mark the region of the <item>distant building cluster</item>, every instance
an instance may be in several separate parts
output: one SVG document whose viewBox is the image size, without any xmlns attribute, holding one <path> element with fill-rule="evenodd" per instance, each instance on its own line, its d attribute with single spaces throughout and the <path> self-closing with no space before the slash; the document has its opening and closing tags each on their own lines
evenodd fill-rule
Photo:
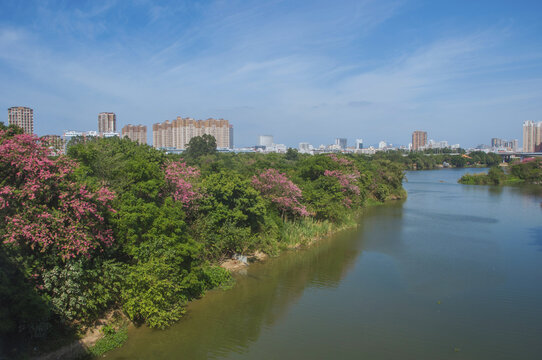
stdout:
<svg viewBox="0 0 542 360">
<path fill-rule="evenodd" d="M 451 145 L 449 145 L 448 141 L 444 140 L 440 141 L 436 141 L 431 139 L 427 142 L 426 149 L 445 149 L 450 148 L 452 149 L 459 148 L 459 144 Z"/>
<path fill-rule="evenodd" d="M 123 138 L 126 137 L 135 142 L 137 142 L 140 144 L 147 144 L 147 127 L 143 125 L 133 125 L 129 124 L 127 125 L 126 125 L 122 128 L 121 135 Z"/>
<path fill-rule="evenodd" d="M 298 151 L 302 153 L 309 153 L 313 150 L 313 146 L 309 143 L 305 142 L 300 142 L 298 146 Z"/>
<path fill-rule="evenodd" d="M 112 112 L 102 112 L 98 114 L 98 131 L 94 130 L 82 131 L 69 130 L 65 130 L 62 136 L 63 142 L 64 152 L 66 151 L 66 147 L 70 140 L 75 137 L 87 138 L 98 137 L 119 137 L 120 135 L 116 130 L 116 114 Z"/>
<path fill-rule="evenodd" d="M 418 130 L 413 132 L 412 137 L 412 143 L 410 147 L 411 151 L 416 151 L 432 149 L 456 149 L 460 148 L 460 144 L 449 145 L 448 141 L 444 140 L 440 141 L 436 141 L 432 139 L 428 140 L 427 132 Z"/>
<path fill-rule="evenodd" d="M 492 138 L 491 141 L 491 145 L 490 149 L 494 152 L 517 152 L 519 148 L 519 143 L 517 139 L 511 140 L 506 140 L 498 138 Z"/>
<path fill-rule="evenodd" d="M 42 140 L 55 155 L 59 155 L 64 153 L 65 145 L 65 141 L 61 136 L 57 135 L 46 135 L 41 137 Z"/>
<path fill-rule="evenodd" d="M 317 147 L 315 147 L 309 143 L 305 142 L 299 142 L 298 149 L 300 153 L 312 154 L 312 155 L 324 153 L 340 152 L 345 153 L 354 153 L 373 154 L 378 150 L 373 147 L 365 148 L 364 147 L 363 139 L 359 138 L 355 140 L 355 146 L 348 146 L 347 138 L 336 138 L 333 144 L 327 145 L 322 144 Z M 382 143 L 386 144 L 385 142 Z"/>
<path fill-rule="evenodd" d="M 233 148 L 233 127 L 228 120 L 220 119 L 195 120 L 191 118 L 176 117 L 178 118 L 172 121 L 166 121 L 162 123 L 155 123 L 152 128 L 153 132 L 153 146 L 156 148 L 185 150 L 191 138 L 207 134 L 213 136 L 216 140 L 218 148 L 222 148 L 229 149 Z"/>
<path fill-rule="evenodd" d="M 345 138 L 336 138 L 335 143 L 336 146 L 341 150 L 345 150 L 347 146 L 347 139 Z"/>
<path fill-rule="evenodd" d="M 347 138 L 336 138 L 334 144 L 326 145 L 322 144 L 317 147 L 313 147 L 310 143 L 304 142 L 299 143 L 298 149 L 300 153 L 315 154 L 337 152 L 350 153 L 373 154 L 378 151 L 397 150 L 397 148 L 393 147 L 393 144 L 389 144 L 384 141 L 380 141 L 377 147 L 371 146 L 365 149 L 363 139 L 359 138 L 355 140 L 355 146 L 348 146 Z M 407 147 L 401 147 L 404 151 Z"/>
<path fill-rule="evenodd" d="M 266 152 L 285 153 L 287 150 L 287 146 L 284 144 L 276 144 L 274 143 L 274 139 L 272 135 L 260 135 L 258 138 L 258 143 L 253 149 L 258 152 Z"/>
<path fill-rule="evenodd" d="M 523 152 L 542 152 L 542 122 L 525 121 L 523 124 Z"/>
</svg>

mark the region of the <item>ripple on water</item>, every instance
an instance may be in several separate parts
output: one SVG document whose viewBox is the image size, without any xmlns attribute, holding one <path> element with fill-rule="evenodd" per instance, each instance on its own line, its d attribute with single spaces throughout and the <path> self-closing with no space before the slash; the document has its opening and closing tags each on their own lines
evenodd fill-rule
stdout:
<svg viewBox="0 0 542 360">
<path fill-rule="evenodd" d="M 437 220 L 441 221 L 460 222 L 464 222 L 481 223 L 492 224 L 500 222 L 497 218 L 487 217 L 473 215 L 453 214 L 442 213 L 425 211 L 421 210 L 410 209 L 409 212 L 412 214 L 422 216 L 429 219 Z"/>
</svg>

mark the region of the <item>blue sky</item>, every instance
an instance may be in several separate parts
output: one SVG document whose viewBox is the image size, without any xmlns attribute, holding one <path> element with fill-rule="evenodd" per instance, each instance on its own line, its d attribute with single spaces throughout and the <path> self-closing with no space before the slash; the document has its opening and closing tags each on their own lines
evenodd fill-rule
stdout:
<svg viewBox="0 0 542 360">
<path fill-rule="evenodd" d="M 150 125 L 180 116 L 204 119 L 209 117 L 226 118 L 234 124 L 235 146 L 255 145 L 259 134 L 273 134 L 276 142 L 294 146 L 303 141 L 316 145 L 333 143 L 335 137 L 347 137 L 350 145 L 359 137 L 370 145 L 382 140 L 395 144 L 409 144 L 413 130 L 427 130 L 429 138 L 470 146 L 490 142 L 491 137 L 521 140 L 522 122 L 526 120 L 542 121 L 542 1 L 408 1 L 294 1 L 145 1 L 40 1 L 0 0 L 0 107 L 5 109 L 5 123 L 9 106 L 28 106 L 34 108 L 35 130 L 39 135 L 61 133 L 66 129 L 85 130 L 96 129 L 98 112 L 111 111 L 117 113 L 117 128 L 129 123 Z"/>
</svg>

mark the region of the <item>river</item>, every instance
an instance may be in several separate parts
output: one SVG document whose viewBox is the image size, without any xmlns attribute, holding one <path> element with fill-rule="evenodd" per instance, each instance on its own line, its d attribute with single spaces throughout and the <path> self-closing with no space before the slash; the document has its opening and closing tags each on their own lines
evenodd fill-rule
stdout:
<svg viewBox="0 0 542 360">
<path fill-rule="evenodd" d="M 496 187 L 460 185 L 457 180 L 464 172 L 477 170 L 450 169 L 407 173 L 408 200 L 366 209 L 357 229 L 345 232 L 305 250 L 292 251 L 248 268 L 245 274 L 238 275 L 235 287 L 227 291 L 212 291 L 202 299 L 191 303 L 184 318 L 165 332 L 144 327 L 129 329 L 129 339 L 123 347 L 107 354 L 108 359 L 522 359 L 541 359 L 542 349 L 542 194 L 539 189 L 528 187 Z"/>
</svg>

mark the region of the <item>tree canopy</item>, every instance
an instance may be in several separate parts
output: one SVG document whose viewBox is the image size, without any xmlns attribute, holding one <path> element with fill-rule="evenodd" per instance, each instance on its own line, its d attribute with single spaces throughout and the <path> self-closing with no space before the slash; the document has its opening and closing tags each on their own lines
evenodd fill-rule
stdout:
<svg viewBox="0 0 542 360">
<path fill-rule="evenodd" d="M 192 158 L 198 158 L 204 155 L 211 155 L 216 153 L 217 145 L 216 140 L 213 136 L 208 134 L 204 134 L 204 135 L 191 138 L 187 146 L 185 153 L 187 157 Z"/>
</svg>

